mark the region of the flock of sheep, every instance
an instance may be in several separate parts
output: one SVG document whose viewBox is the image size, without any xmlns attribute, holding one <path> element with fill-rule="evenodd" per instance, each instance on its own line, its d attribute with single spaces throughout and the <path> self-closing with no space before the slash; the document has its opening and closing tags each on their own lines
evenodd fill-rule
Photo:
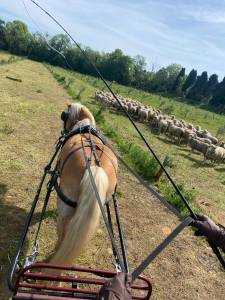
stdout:
<svg viewBox="0 0 225 300">
<path fill-rule="evenodd" d="M 117 95 L 124 109 L 134 118 L 138 121 L 148 124 L 156 133 L 161 134 L 165 134 L 174 141 L 180 144 L 188 145 L 192 151 L 197 151 L 203 154 L 205 160 L 210 160 L 213 162 L 217 162 L 219 163 L 225 161 L 225 143 L 220 141 L 209 132 L 199 126 L 194 126 L 193 124 L 185 122 L 184 120 L 177 120 L 172 114 L 171 116 L 163 114 L 160 110 L 141 104 L 139 101 L 121 96 L 122 95 Z M 107 107 L 112 107 L 120 112 L 121 107 L 111 94 L 109 92 L 97 91 L 95 94 L 95 98 L 98 102 Z"/>
</svg>

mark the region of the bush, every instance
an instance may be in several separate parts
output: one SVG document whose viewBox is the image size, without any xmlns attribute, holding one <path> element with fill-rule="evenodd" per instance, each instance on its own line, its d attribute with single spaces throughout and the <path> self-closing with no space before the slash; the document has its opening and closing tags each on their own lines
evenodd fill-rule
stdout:
<svg viewBox="0 0 225 300">
<path fill-rule="evenodd" d="M 225 135 L 225 125 L 222 126 L 217 129 L 216 137 L 217 137 L 221 135 Z"/>
<path fill-rule="evenodd" d="M 59 76 L 57 80 L 59 81 L 57 82 L 64 83 L 65 81 L 65 76 Z"/>
<path fill-rule="evenodd" d="M 190 214 L 184 203 L 181 199 L 180 197 L 175 190 L 173 186 L 164 179 L 158 183 L 158 187 L 160 191 L 165 197 L 171 205 L 177 209 L 183 216 L 187 216 L 190 215 Z M 196 193 L 192 190 L 187 190 L 184 186 L 183 184 L 178 184 L 178 187 L 185 198 L 189 204 L 192 204 L 196 196 Z M 192 206 L 192 208 L 195 212 L 199 210 L 196 207 Z"/>
<path fill-rule="evenodd" d="M 78 93 L 76 97 L 78 100 L 81 100 L 81 96 L 85 90 L 87 88 L 83 87 L 82 87 Z"/>
<path fill-rule="evenodd" d="M 14 131 L 13 127 L 11 125 L 8 124 L 4 125 L 1 129 L 0 127 L 0 132 L 6 135 L 9 135 L 13 133 Z"/>
<path fill-rule="evenodd" d="M 159 105 L 159 109 L 160 108 L 165 105 L 166 101 L 165 100 L 161 100 Z"/>
<path fill-rule="evenodd" d="M 93 112 L 93 115 L 95 119 L 96 123 L 106 124 L 105 123 L 105 118 L 103 112 L 105 109 L 103 106 L 98 110 Z"/>
<path fill-rule="evenodd" d="M 174 107 L 175 106 L 171 105 L 169 106 L 168 106 L 162 109 L 162 112 L 165 114 L 170 114 L 174 111 Z"/>
</svg>

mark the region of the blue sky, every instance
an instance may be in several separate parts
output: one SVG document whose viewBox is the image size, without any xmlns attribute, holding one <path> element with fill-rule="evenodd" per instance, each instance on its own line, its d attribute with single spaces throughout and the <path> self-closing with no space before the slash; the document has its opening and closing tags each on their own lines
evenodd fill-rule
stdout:
<svg viewBox="0 0 225 300">
<path fill-rule="evenodd" d="M 221 80 L 225 75 L 225 0 L 134 0 L 37 0 L 42 6 L 50 11 L 68 30 L 80 43 L 100 51 L 111 51 L 119 47 L 126 53 L 132 56 L 139 54 L 145 57 L 149 68 L 157 68 L 173 63 L 181 64 L 189 71 L 193 68 L 197 69 L 199 73 L 205 70 L 210 74 L 217 73 Z M 26 13 L 21 0 L 0 0 L 0 18 L 6 20 L 19 19 L 25 21 L 29 26 L 30 30 L 48 32 L 53 35 L 61 31 L 47 16 L 43 14 L 28 0 L 24 0 L 32 17 L 38 25 L 37 29 Z"/>
</svg>

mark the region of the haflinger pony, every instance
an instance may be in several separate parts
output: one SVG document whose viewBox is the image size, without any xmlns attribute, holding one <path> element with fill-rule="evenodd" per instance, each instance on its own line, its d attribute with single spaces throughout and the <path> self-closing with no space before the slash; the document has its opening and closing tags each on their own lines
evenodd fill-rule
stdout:
<svg viewBox="0 0 225 300">
<path fill-rule="evenodd" d="M 95 121 L 93 115 L 85 106 L 78 103 L 68 104 L 66 111 L 62 112 L 61 118 L 64 120 L 64 128 L 65 132 L 70 133 L 78 128 L 77 133 L 69 138 L 62 147 L 58 163 L 60 175 L 59 187 L 62 193 L 73 202 L 76 203 L 76 208 L 67 205 L 59 196 L 57 200 L 58 216 L 57 227 L 58 239 L 54 253 L 49 260 L 49 263 L 69 265 L 76 259 L 95 232 L 99 222 L 100 216 L 100 210 L 93 187 L 91 182 L 84 155 L 91 160 L 91 169 L 102 204 L 106 203 L 114 191 L 117 181 L 117 169 L 118 167 L 117 160 L 114 154 L 102 141 L 98 136 L 86 131 L 82 133 L 82 128 L 95 128 Z"/>
</svg>

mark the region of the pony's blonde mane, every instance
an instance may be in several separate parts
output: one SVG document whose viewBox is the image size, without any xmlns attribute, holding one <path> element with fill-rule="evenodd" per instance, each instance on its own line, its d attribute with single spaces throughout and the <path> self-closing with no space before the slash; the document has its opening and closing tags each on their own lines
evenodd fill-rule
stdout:
<svg viewBox="0 0 225 300">
<path fill-rule="evenodd" d="M 79 122 L 79 118 L 82 105 L 79 103 L 73 103 L 69 105 L 69 119 L 72 124 L 75 124 L 78 120 Z"/>
<path fill-rule="evenodd" d="M 79 103 L 72 103 L 69 107 L 69 119 L 73 127 L 78 121 L 82 121 L 84 119 L 89 119 L 90 121 L 90 125 L 94 126 L 95 128 L 95 122 L 94 118 L 92 114 L 87 107 Z"/>
</svg>

